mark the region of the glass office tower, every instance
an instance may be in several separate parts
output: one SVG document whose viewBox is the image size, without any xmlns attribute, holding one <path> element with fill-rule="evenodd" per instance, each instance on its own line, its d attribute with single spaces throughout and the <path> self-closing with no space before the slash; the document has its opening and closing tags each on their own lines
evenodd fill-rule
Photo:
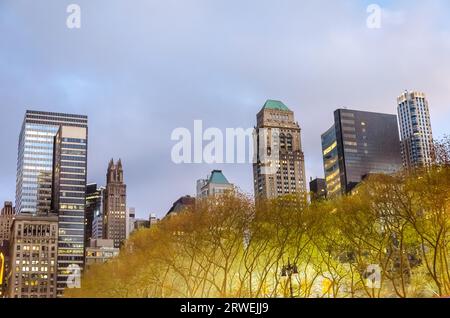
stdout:
<svg viewBox="0 0 450 318">
<path fill-rule="evenodd" d="M 87 153 L 87 128 L 81 127 L 77 127 L 61 126 L 55 138 L 53 178 L 52 191 L 53 195 L 52 202 L 52 210 L 56 212 L 58 216 L 59 236 L 58 234 L 57 283 L 57 295 L 61 295 L 66 287 L 68 287 L 68 279 L 71 274 L 75 274 L 74 270 L 80 271 L 84 266 L 85 215 L 86 197 Z"/>
<path fill-rule="evenodd" d="M 51 206 L 51 192 L 53 161 L 53 150 L 54 138 L 58 130 L 60 125 L 76 127 L 83 127 L 87 128 L 87 116 L 37 111 L 27 111 L 26 112 L 19 139 L 17 166 L 16 191 L 16 213 L 20 214 L 23 213 L 47 215 Z"/>
<path fill-rule="evenodd" d="M 341 178 L 339 166 L 338 148 L 336 136 L 336 132 L 335 125 L 334 125 L 321 136 L 322 144 L 323 159 L 325 175 L 326 186 L 327 196 L 332 197 L 337 194 L 341 194 Z"/>
<path fill-rule="evenodd" d="M 337 109 L 334 114 L 335 123 L 322 137 L 323 158 L 327 189 L 331 195 L 350 192 L 366 176 L 372 174 L 392 174 L 402 170 L 402 161 L 398 127 L 396 115 L 341 109 Z"/>
</svg>

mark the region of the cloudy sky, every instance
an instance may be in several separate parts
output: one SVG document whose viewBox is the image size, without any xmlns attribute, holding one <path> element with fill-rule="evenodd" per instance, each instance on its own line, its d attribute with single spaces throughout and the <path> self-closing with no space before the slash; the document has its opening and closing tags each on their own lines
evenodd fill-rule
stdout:
<svg viewBox="0 0 450 318">
<path fill-rule="evenodd" d="M 0 0 L 0 200 L 14 200 L 18 134 L 26 109 L 79 113 L 89 115 L 89 181 L 104 184 L 107 164 L 111 157 L 123 159 L 128 189 L 128 205 L 135 206 L 140 217 L 147 217 L 150 212 L 162 216 L 180 195 L 195 193 L 195 180 L 220 167 L 229 180 L 252 194 L 252 169 L 250 165 L 173 164 L 171 160 L 171 132 L 178 127 L 193 129 L 193 120 L 201 118 L 205 127 L 253 127 L 257 113 L 266 99 L 280 99 L 292 109 L 301 126 L 308 178 L 323 175 L 319 135 L 332 125 L 332 111 L 340 107 L 396 113 L 396 97 L 407 88 L 426 92 L 430 102 L 434 135 L 438 137 L 450 132 L 450 2 L 446 0 L 363 1 L 359 0 L 131 0 Z M 367 24 L 367 6 L 375 1 L 383 10 L 380 29 L 368 29 Z M 81 6 L 81 29 L 66 28 L 67 6 L 75 2 Z"/>
</svg>

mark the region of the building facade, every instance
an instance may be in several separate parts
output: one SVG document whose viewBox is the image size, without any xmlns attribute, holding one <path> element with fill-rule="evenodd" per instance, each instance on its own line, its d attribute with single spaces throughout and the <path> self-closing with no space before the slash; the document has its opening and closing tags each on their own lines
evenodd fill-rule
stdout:
<svg viewBox="0 0 450 318">
<path fill-rule="evenodd" d="M 256 160 L 253 166 L 255 197 L 270 199 L 289 194 L 307 194 L 306 186 L 304 156 L 302 149 L 301 138 L 301 130 L 299 124 L 295 121 L 294 114 L 289 108 L 280 101 L 268 100 L 257 115 L 256 138 L 257 149 Z"/>
<path fill-rule="evenodd" d="M 201 179 L 197 181 L 197 199 L 201 199 L 221 195 L 234 189 L 234 185 L 229 182 L 221 170 L 213 170 L 209 176 L 205 179 Z"/>
<path fill-rule="evenodd" d="M 127 215 L 126 222 L 127 220 L 126 229 L 127 229 L 126 238 L 128 239 L 133 231 L 134 231 L 134 224 L 136 216 L 134 207 L 131 207 L 127 208 Z"/>
<path fill-rule="evenodd" d="M 82 269 L 84 265 L 85 227 L 86 191 L 87 167 L 87 154 L 88 132 L 86 127 L 77 127 L 61 126 L 55 137 L 54 156 L 53 182 L 52 187 L 53 197 L 52 202 L 53 210 L 58 216 L 59 227 L 58 246 L 58 281 L 57 283 L 58 295 L 62 295 L 63 291 L 67 286 L 68 276 L 72 274 L 75 267 Z"/>
<path fill-rule="evenodd" d="M 87 128 L 87 116 L 70 114 L 35 111 L 28 110 L 26 112 L 19 138 L 17 166 L 16 189 L 16 212 L 19 214 L 24 213 L 45 215 L 49 213 L 51 207 L 52 189 L 51 191 L 52 179 L 54 138 L 61 125 L 75 127 L 80 127 Z"/>
<path fill-rule="evenodd" d="M 321 178 L 317 178 L 315 179 L 310 181 L 309 185 L 310 187 L 311 201 L 316 201 L 326 199 L 327 195 L 326 183 L 325 179 Z"/>
<path fill-rule="evenodd" d="M 104 194 L 104 238 L 114 240 L 114 247 L 119 248 L 126 239 L 127 230 L 126 211 L 126 186 L 124 182 L 122 162 L 121 162 L 120 158 L 116 165 L 113 160 L 111 160 L 108 167 L 106 188 Z"/>
<path fill-rule="evenodd" d="M 413 92 L 404 92 L 397 100 L 398 108 L 397 106 L 399 120 L 401 140 L 403 164 L 405 168 L 410 169 L 419 167 L 428 166 L 432 163 L 433 141 L 433 137 L 428 102 L 425 94 L 420 92 Z"/>
<path fill-rule="evenodd" d="M 326 131 L 321 137 L 325 178 L 327 196 L 332 197 L 338 195 L 342 193 L 340 164 L 336 132 L 335 124 L 333 124 L 331 128 Z"/>
<path fill-rule="evenodd" d="M 366 176 L 372 174 L 392 174 L 402 170 L 402 163 L 396 115 L 358 111 L 345 109 L 339 109 L 334 112 L 334 125 L 326 132 L 322 136 L 323 162 L 328 196 L 333 196 L 339 194 L 348 193 Z"/>
<path fill-rule="evenodd" d="M 99 187 L 95 184 L 88 184 L 86 187 L 86 197 L 85 220 L 85 242 L 86 246 L 91 239 L 101 239 L 103 236 L 103 220 L 103 211 L 104 187 Z"/>
<path fill-rule="evenodd" d="M 91 239 L 86 249 L 86 259 L 85 263 L 86 265 L 86 269 L 95 264 L 99 264 L 104 263 L 113 258 L 119 255 L 120 249 L 114 247 L 114 240 L 96 239 Z"/>
<path fill-rule="evenodd" d="M 58 236 L 58 216 L 41 216 L 19 215 L 13 221 L 10 248 L 10 271 L 8 275 L 8 283 L 7 296 L 10 298 L 55 298 L 57 293 L 57 279 L 56 274 L 57 258 Z"/>
<path fill-rule="evenodd" d="M 12 202 L 5 202 L 0 214 L 0 244 L 4 241 L 9 241 L 10 239 L 11 228 L 13 220 L 15 214 L 15 210 L 12 204 Z"/>
<path fill-rule="evenodd" d="M 188 195 L 180 198 L 176 201 L 175 201 L 170 209 L 167 213 L 166 216 L 173 215 L 175 215 L 187 209 L 191 208 L 195 206 L 196 199 L 195 198 Z"/>
</svg>

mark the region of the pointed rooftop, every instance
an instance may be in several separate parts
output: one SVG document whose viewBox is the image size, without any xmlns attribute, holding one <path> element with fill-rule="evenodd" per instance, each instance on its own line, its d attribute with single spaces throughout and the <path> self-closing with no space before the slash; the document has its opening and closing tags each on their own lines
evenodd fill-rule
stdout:
<svg viewBox="0 0 450 318">
<path fill-rule="evenodd" d="M 209 183 L 220 184 L 230 184 L 229 182 L 224 175 L 221 170 L 213 170 L 209 179 Z"/>
<path fill-rule="evenodd" d="M 281 110 L 284 111 L 290 111 L 290 110 L 283 102 L 275 100 L 267 100 L 263 107 L 263 109 Z"/>
</svg>

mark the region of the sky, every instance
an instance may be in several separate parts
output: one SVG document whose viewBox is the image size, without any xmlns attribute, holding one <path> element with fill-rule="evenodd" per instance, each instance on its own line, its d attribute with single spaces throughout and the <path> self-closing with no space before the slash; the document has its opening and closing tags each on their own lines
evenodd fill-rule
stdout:
<svg viewBox="0 0 450 318">
<path fill-rule="evenodd" d="M 429 99 L 433 131 L 436 139 L 450 133 L 450 2 L 446 0 L 359 1 L 355 0 L 132 0 L 0 0 L 0 201 L 14 201 L 18 136 L 26 109 L 85 114 L 89 116 L 88 181 L 105 185 L 108 160 L 121 158 L 124 166 L 129 206 L 135 207 L 138 217 L 145 218 L 152 212 L 162 217 L 180 195 L 195 194 L 195 182 L 214 169 L 221 169 L 230 181 L 249 194 L 253 194 L 252 164 L 176 164 L 171 161 L 172 131 L 180 126 L 193 130 L 194 120 L 203 120 L 203 127 L 232 128 L 250 128 L 256 124 L 256 114 L 267 99 L 281 100 L 293 111 L 301 127 L 307 178 L 323 176 L 320 135 L 331 126 L 335 109 L 345 107 L 352 109 L 396 113 L 396 99 L 405 89 L 424 91 Z M 81 7 L 81 28 L 67 28 L 67 6 L 74 3 Z M 368 7 L 373 2 L 382 8 L 380 28 L 367 28 Z"/>
</svg>

